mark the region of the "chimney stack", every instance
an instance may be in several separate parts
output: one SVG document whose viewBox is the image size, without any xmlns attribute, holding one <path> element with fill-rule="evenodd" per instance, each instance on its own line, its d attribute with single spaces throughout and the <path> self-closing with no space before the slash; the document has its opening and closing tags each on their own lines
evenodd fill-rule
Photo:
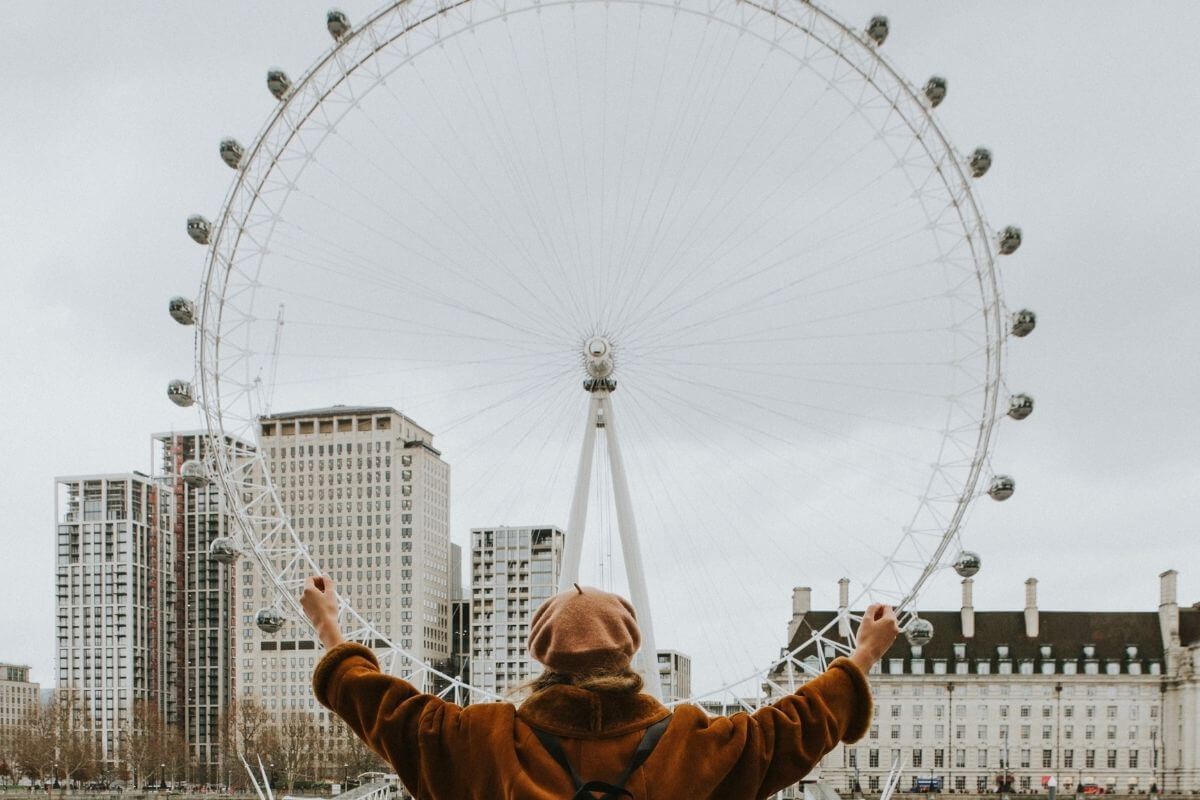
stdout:
<svg viewBox="0 0 1200 800">
<path fill-rule="evenodd" d="M 794 587 L 792 599 L 792 617 L 788 627 L 788 640 L 789 646 L 805 616 L 811 609 L 811 587 Z"/>
<path fill-rule="evenodd" d="M 1160 574 L 1160 602 L 1159 609 L 1160 629 L 1166 662 L 1165 666 L 1167 674 L 1174 674 L 1181 642 L 1179 628 L 1179 608 L 1177 600 L 1177 571 L 1170 569 Z"/>
<path fill-rule="evenodd" d="M 839 614 L 838 635 L 843 638 L 848 638 L 850 634 L 850 630 L 849 619 L 846 615 L 848 610 L 849 596 L 849 588 L 850 580 L 844 577 L 838 580 L 839 591 L 838 610 Z"/>
<path fill-rule="evenodd" d="M 965 638 L 974 638 L 974 632 L 973 581 L 973 579 L 969 577 L 962 580 L 962 606 L 960 611 L 962 632 Z"/>
<path fill-rule="evenodd" d="M 1032 577 L 1025 581 L 1025 604 L 1024 615 L 1026 636 L 1030 638 L 1037 638 L 1039 631 L 1039 620 L 1037 604 L 1037 579 Z"/>
</svg>

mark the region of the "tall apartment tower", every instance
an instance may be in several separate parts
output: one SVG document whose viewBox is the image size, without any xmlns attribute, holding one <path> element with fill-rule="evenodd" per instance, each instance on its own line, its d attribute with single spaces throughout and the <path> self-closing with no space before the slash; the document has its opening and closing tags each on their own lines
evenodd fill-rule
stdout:
<svg viewBox="0 0 1200 800">
<path fill-rule="evenodd" d="M 0 731 L 21 722 L 28 707 L 39 702 L 39 684 L 29 681 L 30 666 L 0 663 Z"/>
<path fill-rule="evenodd" d="M 335 406 L 273 415 L 260 419 L 260 446 L 285 513 L 321 571 L 334 579 L 338 592 L 391 641 L 426 662 L 445 667 L 450 658 L 450 562 L 449 507 L 450 469 L 433 446 L 433 434 L 390 407 Z M 311 631 L 297 621 L 290 621 L 275 634 L 262 633 L 255 624 L 256 611 L 272 603 L 273 589 L 252 564 L 245 560 L 237 573 L 235 636 L 239 653 L 239 696 L 257 697 L 274 716 L 286 710 L 311 710 L 328 719 L 316 706 L 309 681 L 318 656 Z"/>
<path fill-rule="evenodd" d="M 533 612 L 555 592 L 561 571 L 564 531 L 552 526 L 473 528 L 471 533 L 472 565 L 471 642 L 470 665 L 472 685 L 501 694 L 516 688 L 536 675 L 540 668 L 525 649 Z"/>
<path fill-rule="evenodd" d="M 171 531 L 160 526 L 160 493 L 151 478 L 138 472 L 56 478 L 56 616 L 58 688 L 75 692 L 86 710 L 104 762 L 112 765 L 117 757 L 122 729 L 128 724 L 136 701 L 153 703 L 167 722 L 177 721 L 175 627 L 176 623 L 175 542 Z"/>
<path fill-rule="evenodd" d="M 179 477 L 184 463 L 192 459 L 210 465 L 209 438 L 206 431 L 159 433 L 152 437 L 158 451 L 160 474 L 175 477 L 162 487 L 161 524 L 172 533 L 175 544 L 175 583 L 178 594 L 175 606 L 176 690 L 179 720 L 192 762 L 198 766 L 197 779 L 205 780 L 219 776 L 221 765 L 219 722 L 235 691 L 236 663 L 234 631 L 233 565 L 227 567 L 209 558 L 209 546 L 214 538 L 235 535 L 234 522 L 219 484 L 211 482 L 201 486 L 189 486 Z M 227 436 L 222 446 L 245 453 L 252 452 L 254 446 Z"/>
<path fill-rule="evenodd" d="M 672 650 L 658 650 L 657 659 L 662 699 L 666 702 L 686 700 L 691 697 L 691 658 L 685 654 Z"/>
</svg>

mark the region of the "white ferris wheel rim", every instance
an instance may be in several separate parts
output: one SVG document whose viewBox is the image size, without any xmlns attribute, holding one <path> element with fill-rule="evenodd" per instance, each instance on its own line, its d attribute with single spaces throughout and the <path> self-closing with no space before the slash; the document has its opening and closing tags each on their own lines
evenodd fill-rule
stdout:
<svg viewBox="0 0 1200 800">
<path fill-rule="evenodd" d="M 1003 309 L 990 233 L 960 157 L 937 124 L 926 101 L 863 36 L 819 7 L 808 3 L 779 3 L 770 6 L 743 2 L 716 2 L 703 9 L 686 8 L 664 0 L 561 0 L 557 2 L 508 2 L 487 6 L 494 14 L 486 19 L 461 18 L 463 28 L 445 33 L 444 22 L 485 3 L 475 0 L 447 4 L 424 0 L 387 5 L 333 46 L 292 88 L 254 140 L 228 194 L 214 228 L 200 293 L 196 340 L 199 402 L 210 436 L 246 438 L 257 417 L 237 414 L 234 406 L 255 391 L 252 380 L 233 381 L 221 359 L 221 347 L 232 348 L 241 321 L 225 319 L 230 276 L 248 260 L 239 256 L 243 236 L 253 237 L 250 216 L 268 206 L 266 185 L 282 171 L 280 155 L 319 107 L 341 104 L 339 120 L 355 106 L 336 95 L 349 76 L 403 37 L 427 34 L 426 47 L 491 20 L 554 6 L 619 5 L 653 6 L 705 17 L 726 25 L 735 24 L 715 14 L 720 7 L 740 6 L 749 14 L 770 15 L 792 36 L 797 30 L 850 68 L 857 79 L 888 96 L 944 182 L 947 192 L 957 199 L 959 218 L 975 264 L 986 331 L 986 383 L 970 470 L 953 512 L 946 517 L 940 541 L 922 548 L 927 553 L 925 564 L 907 563 L 918 575 L 893 602 L 906 607 L 933 573 L 945 565 L 946 551 L 959 535 L 960 526 L 987 461 L 1002 380 Z M 213 447 L 213 472 L 231 503 L 243 541 L 277 591 L 277 601 L 301 617 L 296 595 L 301 569 L 311 572 L 317 567 L 284 514 L 263 513 L 267 507 L 282 508 L 279 492 L 258 450 L 252 460 Z M 828 635 L 837 619 L 763 669 L 696 697 L 718 694 L 753 677 L 773 674 L 786 665 L 793 686 L 796 674 L 823 669 L 828 657 L 847 650 L 847 640 Z M 349 638 L 385 640 L 393 663 L 408 663 L 408 654 L 343 601 Z M 888 571 L 897 569 L 897 556 L 913 533 L 906 530 L 882 567 L 850 605 L 854 607 Z M 416 670 L 441 676 L 458 697 L 460 692 L 495 699 L 492 695 L 424 664 Z M 291 192 L 286 188 L 271 214 L 277 218 Z M 256 469 L 266 485 L 259 489 L 252 481 Z M 812 650 L 816 659 L 800 660 L 797 655 Z M 270 241 L 273 222 L 258 247 Z M 878 82 L 887 79 L 893 84 L 885 89 Z M 386 76 L 381 70 L 375 81 L 382 82 Z M 937 474 L 930 475 L 930 492 Z"/>
</svg>

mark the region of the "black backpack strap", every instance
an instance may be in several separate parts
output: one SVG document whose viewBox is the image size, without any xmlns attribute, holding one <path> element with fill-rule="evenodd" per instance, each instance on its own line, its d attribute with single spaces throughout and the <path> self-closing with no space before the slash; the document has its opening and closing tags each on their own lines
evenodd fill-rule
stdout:
<svg viewBox="0 0 1200 800">
<path fill-rule="evenodd" d="M 600 800 L 619 800 L 623 795 L 633 799 L 632 793 L 623 787 L 631 776 L 651 755 L 670 722 L 671 714 L 663 719 L 648 728 L 644 733 L 629 764 L 620 777 L 615 785 L 600 781 L 583 782 L 570 763 L 557 736 L 533 727 L 533 731 L 546 750 L 569 775 L 577 792 L 571 800 L 595 800 L 593 792 L 604 792 Z"/>
<path fill-rule="evenodd" d="M 574 787 L 578 791 L 583 787 L 583 783 L 569 761 L 557 736 L 533 727 L 533 731 L 545 749 L 570 776 Z"/>
<path fill-rule="evenodd" d="M 661 737 L 666 730 L 671 720 L 671 714 L 664 718 L 647 729 L 637 747 L 630 763 L 617 781 L 617 786 L 623 788 L 630 777 L 649 757 L 656 747 Z"/>
</svg>

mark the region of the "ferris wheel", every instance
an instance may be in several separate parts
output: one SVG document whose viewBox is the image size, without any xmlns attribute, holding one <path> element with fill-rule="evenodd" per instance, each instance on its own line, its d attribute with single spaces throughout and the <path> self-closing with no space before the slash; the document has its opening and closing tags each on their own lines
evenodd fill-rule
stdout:
<svg viewBox="0 0 1200 800">
<path fill-rule="evenodd" d="M 433 432 L 455 475 L 450 515 L 455 531 L 516 521 L 566 524 L 561 587 L 582 580 L 631 595 L 645 635 L 637 666 L 657 689 L 656 645 L 689 652 L 708 670 L 693 696 L 747 698 L 747 686 L 778 684 L 783 691 L 853 646 L 857 609 L 876 599 L 896 605 L 913 645 L 934 635 L 915 608 L 922 589 L 943 569 L 973 576 L 982 558 L 963 544 L 964 520 L 977 498 L 1008 499 L 1016 484 L 989 463 L 995 425 L 1030 416 L 1033 399 L 1007 391 L 1002 368 L 1008 340 L 1033 331 L 1035 314 L 1004 305 L 998 262 L 1021 245 L 1020 228 L 988 226 L 972 185 L 993 165 L 990 150 L 956 151 L 934 117 L 949 88 L 942 76 L 911 84 L 881 54 L 890 26 L 880 15 L 858 30 L 811 2 L 726 0 L 410 0 L 386 6 L 356 26 L 339 10 L 328 13 L 332 45 L 298 79 L 272 68 L 266 83 L 277 104 L 249 145 L 226 138 L 218 151 L 235 176 L 217 215 L 189 217 L 186 230 L 207 252 L 198 298 L 172 298 L 170 316 L 196 328 L 195 378 L 170 382 L 167 395 L 179 406 L 198 405 L 213 441 L 258 441 L 258 421 L 272 409 L 381 399 Z M 234 510 L 239 534 L 212 545 L 218 562 L 251 557 L 278 592 L 257 622 L 267 632 L 300 615 L 296 592 L 317 564 L 287 513 L 281 485 L 259 448 L 210 448 L 208 463 L 185 463 L 181 476 L 192 485 L 218 481 Z M 835 620 L 779 651 L 790 586 L 837 573 L 852 587 Z M 413 655 L 343 599 L 347 636 L 386 645 L 385 667 L 408 677 L 438 675 L 458 700 L 491 696 Z"/>
</svg>

